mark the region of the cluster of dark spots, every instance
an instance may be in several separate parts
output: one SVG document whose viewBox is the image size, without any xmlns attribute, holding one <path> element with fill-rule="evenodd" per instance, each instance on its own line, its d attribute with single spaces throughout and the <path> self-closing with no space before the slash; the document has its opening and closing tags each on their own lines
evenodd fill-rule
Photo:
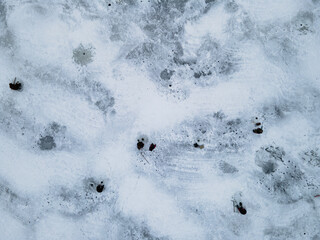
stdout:
<svg viewBox="0 0 320 240">
<path fill-rule="evenodd" d="M 156 144 L 151 143 L 149 147 L 149 151 L 153 151 L 156 147 Z"/>
<path fill-rule="evenodd" d="M 49 127 L 48 131 L 54 134 L 56 134 L 60 132 L 64 133 L 66 130 L 66 126 L 62 126 L 59 124 L 55 122 L 52 122 L 49 126 Z"/>
<path fill-rule="evenodd" d="M 256 160 L 256 164 L 262 168 L 264 175 L 262 175 L 260 180 L 260 184 L 267 188 L 268 192 L 279 198 L 276 200 L 280 203 L 291 203 L 300 200 L 303 196 L 308 189 L 315 189 L 315 182 L 301 171 L 298 165 L 296 165 L 294 160 L 287 158 L 290 156 L 285 156 L 285 153 L 282 148 L 270 146 L 261 148 L 261 150 L 257 151 Z"/>
<path fill-rule="evenodd" d="M 104 190 L 104 185 L 102 180 L 101 182 L 98 186 L 97 184 L 96 191 L 100 193 Z"/>
<path fill-rule="evenodd" d="M 213 115 L 213 119 L 214 118 L 221 121 L 222 120 L 227 117 L 225 115 L 223 112 L 219 111 L 217 113 L 216 111 Z"/>
<path fill-rule="evenodd" d="M 199 78 L 203 76 L 208 76 L 213 74 L 211 73 L 213 72 L 209 71 L 207 73 L 203 71 L 198 71 L 200 72 L 195 72 L 194 75 L 195 78 Z"/>
<path fill-rule="evenodd" d="M 53 137 L 49 135 L 43 137 L 42 138 L 42 135 L 38 142 L 38 144 L 41 150 L 50 150 L 56 147 L 56 145 Z"/>
<path fill-rule="evenodd" d="M 19 91 L 22 90 L 22 84 L 18 81 L 16 81 L 16 77 L 11 84 L 10 82 L 9 85 L 10 89 Z"/>
</svg>

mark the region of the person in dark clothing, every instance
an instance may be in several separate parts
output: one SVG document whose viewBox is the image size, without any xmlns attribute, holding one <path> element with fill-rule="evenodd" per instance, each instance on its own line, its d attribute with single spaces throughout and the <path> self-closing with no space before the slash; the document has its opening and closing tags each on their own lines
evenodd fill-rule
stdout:
<svg viewBox="0 0 320 240">
<path fill-rule="evenodd" d="M 243 207 L 242 202 L 238 202 L 240 203 L 236 205 L 236 207 L 241 214 L 244 215 L 247 213 L 246 209 Z"/>
<path fill-rule="evenodd" d="M 153 151 L 156 147 L 156 144 L 151 143 L 150 148 L 149 146 L 149 151 Z"/>
<path fill-rule="evenodd" d="M 101 184 L 97 185 L 97 186 L 96 188 L 97 192 L 101 193 L 104 189 L 104 185 L 102 181 Z"/>
<path fill-rule="evenodd" d="M 19 91 L 22 90 L 22 84 L 18 81 L 16 81 L 16 77 L 11 84 L 10 82 L 9 85 L 10 89 Z"/>
<path fill-rule="evenodd" d="M 137 146 L 138 150 L 140 150 L 144 147 L 144 143 L 138 140 Z"/>
</svg>

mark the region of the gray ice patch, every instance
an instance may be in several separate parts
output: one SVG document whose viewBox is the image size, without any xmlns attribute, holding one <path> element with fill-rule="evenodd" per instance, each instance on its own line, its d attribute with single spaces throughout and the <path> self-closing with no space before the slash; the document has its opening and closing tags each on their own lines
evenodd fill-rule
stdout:
<svg viewBox="0 0 320 240">
<path fill-rule="evenodd" d="M 94 48 L 90 47 L 85 48 L 81 43 L 80 46 L 77 48 L 73 50 L 73 56 L 74 62 L 82 66 L 86 65 L 92 62 L 93 60 L 93 49 Z"/>
<path fill-rule="evenodd" d="M 160 74 L 160 78 L 164 80 L 170 80 L 170 79 L 174 73 L 174 71 L 172 70 L 164 69 Z"/>
<path fill-rule="evenodd" d="M 56 147 L 56 145 L 53 137 L 51 136 L 44 136 L 46 137 L 41 137 L 38 143 L 39 146 L 41 150 L 50 150 Z"/>
<path fill-rule="evenodd" d="M 262 170 L 265 174 L 269 174 L 275 172 L 278 166 L 277 162 L 281 162 L 283 161 L 283 157 L 285 154 L 284 150 L 282 148 L 278 147 L 269 146 L 269 147 L 262 148 L 256 152 L 255 161 L 255 162 Z"/>
<path fill-rule="evenodd" d="M 219 166 L 221 170 L 225 173 L 234 173 L 238 172 L 238 169 L 232 165 L 228 163 L 223 161 L 224 162 L 221 162 Z"/>
</svg>

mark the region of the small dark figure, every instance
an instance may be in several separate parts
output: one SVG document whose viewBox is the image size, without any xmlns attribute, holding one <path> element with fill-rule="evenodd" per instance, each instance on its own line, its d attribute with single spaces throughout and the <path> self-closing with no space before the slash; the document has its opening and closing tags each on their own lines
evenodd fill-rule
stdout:
<svg viewBox="0 0 320 240">
<path fill-rule="evenodd" d="M 99 184 L 96 188 L 97 192 L 101 193 L 104 189 L 104 186 L 102 181 L 101 184 Z"/>
<path fill-rule="evenodd" d="M 18 81 L 16 81 L 16 77 L 13 81 L 13 83 L 9 83 L 9 87 L 13 90 L 18 90 L 18 91 L 22 89 L 22 84 Z"/>
<path fill-rule="evenodd" d="M 247 213 L 246 209 L 243 207 L 242 202 L 239 202 L 238 206 L 237 204 L 236 207 L 241 214 L 244 215 Z"/>
<path fill-rule="evenodd" d="M 140 151 L 144 146 L 144 143 L 140 141 L 139 142 L 138 140 L 137 147 Z"/>
<path fill-rule="evenodd" d="M 253 129 L 253 132 L 256 134 L 262 134 L 263 133 L 263 129 L 261 128 L 255 128 L 257 129 Z"/>
<path fill-rule="evenodd" d="M 202 145 L 197 144 L 199 143 L 194 143 L 194 147 L 197 148 L 203 149 L 204 147 L 203 143 Z"/>
<path fill-rule="evenodd" d="M 153 151 L 156 147 L 156 144 L 154 144 L 152 143 L 149 148 L 149 151 Z"/>
<path fill-rule="evenodd" d="M 262 124 L 259 122 L 258 122 L 254 125 L 259 126 Z"/>
</svg>

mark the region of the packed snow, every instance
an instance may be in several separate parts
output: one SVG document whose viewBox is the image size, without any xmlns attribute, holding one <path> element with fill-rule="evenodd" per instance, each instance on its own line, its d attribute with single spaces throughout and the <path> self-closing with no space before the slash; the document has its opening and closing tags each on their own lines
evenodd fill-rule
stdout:
<svg viewBox="0 0 320 240">
<path fill-rule="evenodd" d="M 320 0 L 314 0 L 55 0 L 0 0 L 0 240 L 206 240 L 263 239 L 267 240 L 300 239 L 320 240 Z"/>
</svg>

